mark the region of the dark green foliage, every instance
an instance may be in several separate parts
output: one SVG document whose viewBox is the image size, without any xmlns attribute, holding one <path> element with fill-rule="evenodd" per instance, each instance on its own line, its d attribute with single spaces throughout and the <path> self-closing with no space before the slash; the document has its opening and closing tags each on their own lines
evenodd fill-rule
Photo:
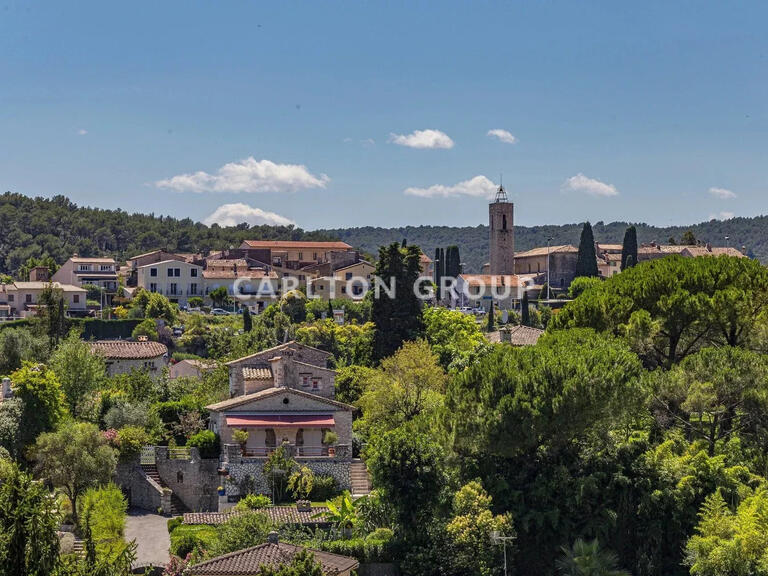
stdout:
<svg viewBox="0 0 768 576">
<path fill-rule="evenodd" d="M 391 355 L 402 346 L 403 342 L 418 339 L 423 333 L 422 303 L 414 293 L 414 285 L 420 275 L 420 260 L 421 250 L 412 244 L 403 250 L 396 242 L 389 246 L 381 248 L 375 274 L 387 287 L 391 287 L 391 279 L 394 279 L 395 298 L 390 298 L 382 288 L 378 297 L 374 296 L 372 312 L 372 318 L 375 325 L 373 354 L 374 360 L 378 361 Z"/>
<path fill-rule="evenodd" d="M 336 478 L 330 475 L 316 475 L 314 479 L 312 490 L 309 496 L 309 500 L 316 502 L 329 500 L 337 496 L 340 492 Z"/>
<path fill-rule="evenodd" d="M 82 326 L 82 339 L 87 340 L 118 339 L 127 339 L 131 337 L 133 330 L 143 321 L 140 319 L 124 319 L 104 320 L 96 318 L 88 318 L 75 323 L 76 326 Z"/>
<path fill-rule="evenodd" d="M 598 277 L 597 261 L 595 249 L 595 241 L 592 228 L 590 222 L 585 222 L 582 231 L 579 246 L 576 272 L 576 276 L 593 277 Z"/>
<path fill-rule="evenodd" d="M 391 503 L 403 532 L 415 540 L 421 539 L 424 535 L 421 527 L 430 520 L 434 505 L 440 497 L 445 481 L 443 466 L 444 453 L 440 445 L 431 435 L 415 431 L 407 426 L 403 425 L 376 438 L 367 460 L 374 484 Z"/>
<path fill-rule="evenodd" d="M 487 316 L 487 331 L 492 333 L 495 329 L 495 308 L 493 300 L 491 300 Z"/>
<path fill-rule="evenodd" d="M 219 437 L 213 431 L 207 430 L 196 433 L 187 440 L 187 446 L 198 448 L 201 458 L 218 458 L 220 449 Z"/>
<path fill-rule="evenodd" d="M 445 275 L 448 277 L 455 278 L 459 276 L 461 272 L 459 247 L 455 245 L 452 245 L 447 247 L 445 254 L 446 261 L 445 264 Z"/>
<path fill-rule="evenodd" d="M 220 525 L 216 529 L 217 538 L 209 552 L 215 556 L 226 554 L 261 544 L 265 542 L 270 531 L 274 529 L 272 521 L 263 513 L 256 511 L 248 511 L 235 516 L 225 523 Z M 179 533 L 178 528 L 173 534 Z"/>
<path fill-rule="evenodd" d="M 42 483 L 36 482 L 27 474 L 12 465 L 8 476 L 4 478 L 0 484 L 0 573 L 4 576 L 46 576 L 51 575 L 58 563 L 59 553 L 59 543 L 56 531 L 59 527 L 60 517 L 56 509 L 56 502 Z"/>
<path fill-rule="evenodd" d="M 629 226 L 625 233 L 622 246 L 621 269 L 624 270 L 638 264 L 638 251 L 637 230 L 635 226 Z"/>
<path fill-rule="evenodd" d="M 243 330 L 246 332 L 250 332 L 253 328 L 253 323 L 249 308 L 245 305 L 242 312 L 243 324 Z"/>
<path fill-rule="evenodd" d="M 18 440 L 21 448 L 26 448 L 32 444 L 39 434 L 52 430 L 60 421 L 64 414 L 64 398 L 60 384 L 53 371 L 49 370 L 44 366 L 30 363 L 25 363 L 22 368 L 11 375 L 15 396 L 22 402 L 22 424 Z"/>
<path fill-rule="evenodd" d="M 527 290 L 524 289 L 521 304 L 521 324 L 524 326 L 530 326 L 531 324 L 529 299 Z"/>
</svg>

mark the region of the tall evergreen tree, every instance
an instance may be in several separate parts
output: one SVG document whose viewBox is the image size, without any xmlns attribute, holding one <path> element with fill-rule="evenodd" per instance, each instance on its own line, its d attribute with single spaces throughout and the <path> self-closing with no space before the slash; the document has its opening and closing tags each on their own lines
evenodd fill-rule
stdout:
<svg viewBox="0 0 768 576">
<path fill-rule="evenodd" d="M 577 269 L 577 277 L 598 277 L 598 272 L 597 261 L 593 231 L 590 223 L 586 221 L 582 230 L 578 252 Z"/>
<path fill-rule="evenodd" d="M 489 309 L 488 313 L 487 324 L 487 331 L 492 333 L 495 329 L 495 309 L 493 300 L 491 300 Z"/>
<path fill-rule="evenodd" d="M 390 279 L 394 279 L 395 296 L 391 298 L 382 288 L 378 296 L 374 293 L 372 309 L 372 318 L 375 326 L 374 333 L 373 354 L 376 361 L 390 356 L 401 347 L 403 342 L 420 338 L 423 332 L 422 302 L 414 292 L 414 286 L 421 273 L 420 261 L 421 251 L 417 246 L 411 245 L 404 249 L 397 242 L 381 248 L 375 274 L 379 277 L 385 286 L 390 287 Z"/>
<path fill-rule="evenodd" d="M 441 250 L 438 246 L 435 250 L 435 255 L 433 263 L 433 269 L 434 281 L 437 288 L 437 293 L 438 301 L 440 298 L 440 294 L 441 276 L 440 272 L 441 270 L 440 266 L 441 258 Z"/>
<path fill-rule="evenodd" d="M 446 248 L 446 254 L 445 275 L 452 278 L 456 278 L 461 274 L 459 246 L 452 245 Z"/>
<path fill-rule="evenodd" d="M 530 326 L 530 318 L 529 299 L 527 290 L 524 290 L 521 305 L 521 324 L 525 326 Z"/>
<path fill-rule="evenodd" d="M 333 305 L 331 300 L 329 298 L 328 305 L 327 314 L 327 318 L 333 320 L 334 318 L 334 310 Z"/>
<path fill-rule="evenodd" d="M 631 226 L 626 229 L 624 237 L 622 249 L 621 268 L 622 271 L 637 264 L 638 260 L 638 253 L 637 232 L 635 226 Z"/>
<path fill-rule="evenodd" d="M 248 306 L 244 306 L 242 310 L 243 322 L 243 328 L 244 332 L 251 332 L 253 327 L 252 318 Z"/>
</svg>

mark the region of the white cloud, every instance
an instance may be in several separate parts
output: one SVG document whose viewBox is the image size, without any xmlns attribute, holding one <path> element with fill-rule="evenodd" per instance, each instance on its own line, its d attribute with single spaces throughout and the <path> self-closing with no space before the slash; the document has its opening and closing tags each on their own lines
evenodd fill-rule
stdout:
<svg viewBox="0 0 768 576">
<path fill-rule="evenodd" d="M 487 136 L 496 138 L 500 141 L 504 143 L 513 144 L 518 141 L 516 137 L 508 131 L 503 129 L 492 129 L 487 132 Z"/>
<path fill-rule="evenodd" d="M 590 178 L 579 172 L 578 174 L 567 179 L 563 185 L 563 189 L 571 191 L 582 192 L 592 196 L 607 197 L 616 196 L 620 194 L 614 185 L 608 184 L 595 179 Z"/>
<path fill-rule="evenodd" d="M 242 223 L 246 223 L 250 225 L 287 225 L 296 224 L 291 220 L 278 214 L 253 207 L 243 203 L 233 203 L 219 206 L 213 213 L 203 220 L 203 224 L 210 225 L 215 223 L 221 226 L 235 226 Z"/>
<path fill-rule="evenodd" d="M 454 142 L 448 135 L 441 131 L 432 129 L 418 130 L 406 135 L 390 133 L 389 142 L 403 146 L 420 149 L 449 149 L 454 146 Z"/>
<path fill-rule="evenodd" d="M 483 175 L 478 175 L 471 179 L 456 184 L 452 186 L 439 185 L 434 185 L 427 188 L 422 188 L 410 187 L 404 190 L 404 194 L 414 196 L 429 198 L 440 198 L 463 196 L 491 198 L 498 187 L 493 182 Z"/>
<path fill-rule="evenodd" d="M 311 188 L 324 188 L 330 180 L 326 174 L 315 175 L 309 172 L 304 165 L 278 164 L 266 159 L 257 161 L 252 157 L 240 161 L 226 164 L 212 174 L 202 171 L 175 176 L 155 182 L 155 186 L 179 191 L 204 192 L 241 192 L 250 193 L 273 192 L 289 192 Z"/>
<path fill-rule="evenodd" d="M 724 211 L 717 214 L 710 214 L 709 220 L 727 220 L 731 219 L 735 217 L 735 214 L 732 212 Z"/>
<path fill-rule="evenodd" d="M 88 132 L 88 131 L 84 129 L 80 129 L 78 132 L 78 135 L 83 136 L 89 133 Z"/>
<path fill-rule="evenodd" d="M 375 144 L 375 140 L 371 138 L 361 139 L 361 144 L 364 146 L 374 146 Z"/>
<path fill-rule="evenodd" d="M 734 192 L 728 189 L 717 187 L 711 187 L 708 191 L 710 195 L 719 199 L 727 200 L 736 198 L 737 196 Z"/>
</svg>

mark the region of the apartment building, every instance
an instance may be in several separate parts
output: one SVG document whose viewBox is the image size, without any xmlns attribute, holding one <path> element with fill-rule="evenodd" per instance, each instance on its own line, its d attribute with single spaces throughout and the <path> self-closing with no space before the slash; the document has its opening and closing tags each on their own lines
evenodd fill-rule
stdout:
<svg viewBox="0 0 768 576">
<path fill-rule="evenodd" d="M 337 268 L 351 264 L 359 260 L 359 253 L 348 244 L 340 241 L 268 241 L 246 240 L 240 247 L 247 257 L 268 264 L 279 277 L 295 277 L 302 285 L 316 277 L 328 275 Z"/>
<path fill-rule="evenodd" d="M 337 269 L 329 276 L 322 276 L 308 281 L 308 295 L 325 300 L 338 299 L 360 300 L 373 285 L 373 278 L 376 266 L 366 261 L 360 261 L 353 264 Z"/>
<path fill-rule="evenodd" d="M 81 316 L 87 314 L 86 299 L 86 290 L 78 286 L 46 281 L 28 281 L 26 282 L 14 282 L 10 284 L 0 285 L 0 319 L 24 318 L 36 315 L 40 307 L 41 296 L 46 289 L 51 288 L 59 292 L 64 300 L 67 315 L 74 316 Z"/>
<path fill-rule="evenodd" d="M 201 266 L 177 259 L 167 259 L 167 260 L 140 265 L 136 269 L 136 282 L 137 286 L 154 293 L 158 293 L 167 297 L 170 301 L 183 306 L 187 305 L 190 297 L 204 297 L 205 291 L 204 285 L 203 270 Z"/>
<path fill-rule="evenodd" d="M 61 284 L 78 286 L 93 285 L 103 289 L 109 295 L 114 295 L 118 288 L 117 264 L 113 258 L 81 257 L 75 254 L 62 265 L 50 279 Z"/>
</svg>

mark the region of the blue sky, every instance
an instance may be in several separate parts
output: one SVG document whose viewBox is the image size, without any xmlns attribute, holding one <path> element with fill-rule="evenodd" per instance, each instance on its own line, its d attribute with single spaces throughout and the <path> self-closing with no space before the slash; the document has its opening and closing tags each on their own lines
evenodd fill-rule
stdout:
<svg viewBox="0 0 768 576">
<path fill-rule="evenodd" d="M 419 224 L 474 225 L 487 222 L 486 196 L 501 174 L 516 208 L 517 222 L 526 225 L 593 220 L 633 220 L 662 225 L 765 213 L 768 181 L 768 3 L 662 2 L 274 2 L 0 2 L 0 189 L 45 196 L 64 194 L 81 204 L 205 220 L 292 221 L 305 228 Z"/>
</svg>

